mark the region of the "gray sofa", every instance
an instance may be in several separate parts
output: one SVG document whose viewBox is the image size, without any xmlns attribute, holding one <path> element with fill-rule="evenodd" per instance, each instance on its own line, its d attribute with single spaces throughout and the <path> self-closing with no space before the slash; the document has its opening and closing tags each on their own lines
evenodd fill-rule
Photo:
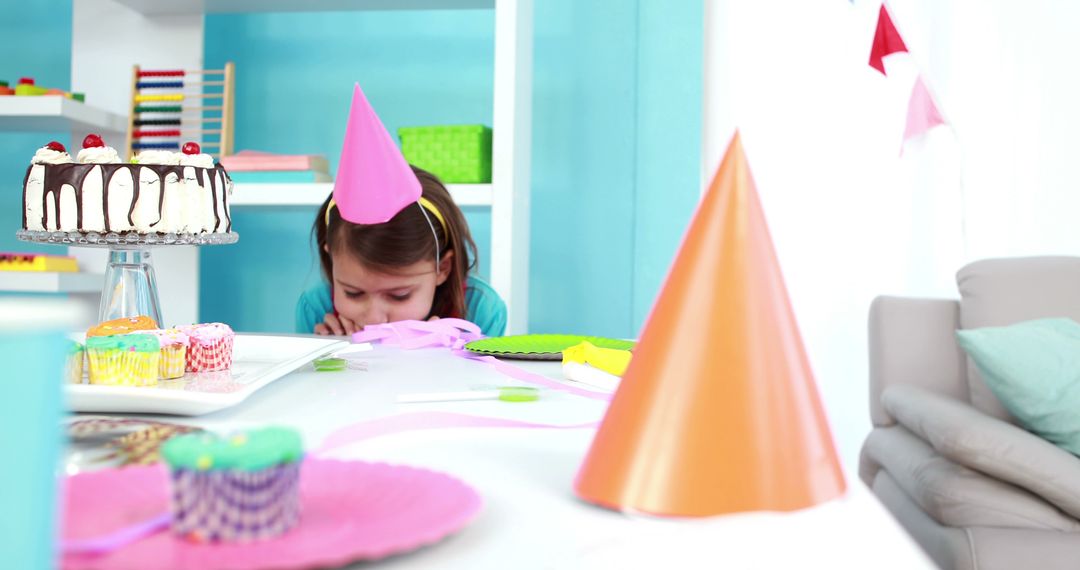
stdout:
<svg viewBox="0 0 1080 570">
<path fill-rule="evenodd" d="M 861 451 L 860 476 L 939 566 L 947 570 L 1080 569 L 1080 458 L 1018 427 L 958 345 L 953 334 L 956 329 L 1004 325 L 1036 318 L 1062 316 L 1080 321 L 1080 257 L 1041 257 L 987 260 L 973 263 L 958 271 L 959 300 L 880 297 L 874 300 L 869 315 L 870 405 L 873 428 Z"/>
</svg>

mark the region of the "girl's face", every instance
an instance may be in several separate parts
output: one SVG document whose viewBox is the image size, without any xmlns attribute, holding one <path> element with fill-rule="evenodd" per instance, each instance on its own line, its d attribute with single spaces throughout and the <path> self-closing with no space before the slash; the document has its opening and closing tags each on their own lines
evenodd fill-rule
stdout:
<svg viewBox="0 0 1080 570">
<path fill-rule="evenodd" d="M 422 261 L 396 269 L 393 274 L 375 271 L 365 266 L 347 251 L 331 251 L 333 280 L 333 301 L 339 315 L 352 321 L 359 327 L 403 320 L 424 320 L 430 313 L 436 288 L 447 280 L 452 265 L 452 251 L 446 252 L 437 271 L 433 260 Z"/>
</svg>

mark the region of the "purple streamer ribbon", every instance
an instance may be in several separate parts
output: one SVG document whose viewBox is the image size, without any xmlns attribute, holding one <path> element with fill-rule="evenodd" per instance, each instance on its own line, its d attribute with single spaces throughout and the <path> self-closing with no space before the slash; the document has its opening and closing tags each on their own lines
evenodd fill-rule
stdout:
<svg viewBox="0 0 1080 570">
<path fill-rule="evenodd" d="M 67 540 L 61 541 L 60 546 L 62 554 L 85 554 L 92 555 L 105 554 L 119 549 L 129 544 L 161 531 L 168 527 L 172 520 L 172 512 L 166 512 L 147 520 L 124 527 L 107 535 L 87 539 Z"/>
</svg>

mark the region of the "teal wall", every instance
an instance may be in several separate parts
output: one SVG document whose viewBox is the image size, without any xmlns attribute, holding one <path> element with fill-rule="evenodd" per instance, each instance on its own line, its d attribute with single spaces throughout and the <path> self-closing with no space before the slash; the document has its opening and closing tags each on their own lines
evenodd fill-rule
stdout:
<svg viewBox="0 0 1080 570">
<path fill-rule="evenodd" d="M 546 0 L 535 4 L 532 227 L 530 330 L 634 336 L 648 312 L 697 199 L 700 182 L 702 7 L 700 2 Z M 399 126 L 446 123 L 492 123 L 493 14 L 488 11 L 218 15 L 206 17 L 206 65 L 212 68 L 228 60 L 237 62 L 237 149 L 324 154 L 336 162 L 353 81 L 359 81 L 391 133 Z M 237 209 L 235 226 L 242 236 L 239 245 L 203 249 L 201 319 L 228 321 L 241 330 L 291 331 L 295 300 L 304 287 L 319 279 L 308 234 L 315 208 Z M 490 246 L 490 220 L 484 211 L 468 211 L 485 262 Z"/>
<path fill-rule="evenodd" d="M 47 0 L 31 2 L 12 0 L 0 0 L 0 32 L 4 48 L 4 57 L 0 58 L 0 80 L 7 80 L 12 86 L 23 76 L 34 77 L 39 85 L 70 90 L 71 64 L 71 37 L 72 25 L 71 0 Z M 52 140 L 58 140 L 70 149 L 70 133 L 13 133 L 0 130 L 0 196 L 0 251 L 43 251 L 63 255 L 65 249 L 55 246 L 29 244 L 17 241 L 13 235 L 21 226 L 22 212 L 22 180 L 35 150 Z"/>
<path fill-rule="evenodd" d="M 633 320 L 635 331 L 643 324 L 665 277 L 698 201 L 700 183 L 703 86 L 703 13 L 701 3 L 640 0 L 639 5 L 635 172 L 636 180 L 634 231 Z"/>
</svg>

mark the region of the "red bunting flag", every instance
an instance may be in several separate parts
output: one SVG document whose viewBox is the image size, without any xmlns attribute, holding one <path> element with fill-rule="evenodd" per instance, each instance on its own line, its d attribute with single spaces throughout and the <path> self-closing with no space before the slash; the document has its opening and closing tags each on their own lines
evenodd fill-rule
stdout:
<svg viewBox="0 0 1080 570">
<path fill-rule="evenodd" d="M 870 55 L 869 65 L 880 71 L 883 75 L 887 75 L 884 67 L 883 58 L 893 53 L 908 52 L 906 45 L 894 25 L 885 5 L 883 3 L 880 8 L 879 17 Z"/>
</svg>

